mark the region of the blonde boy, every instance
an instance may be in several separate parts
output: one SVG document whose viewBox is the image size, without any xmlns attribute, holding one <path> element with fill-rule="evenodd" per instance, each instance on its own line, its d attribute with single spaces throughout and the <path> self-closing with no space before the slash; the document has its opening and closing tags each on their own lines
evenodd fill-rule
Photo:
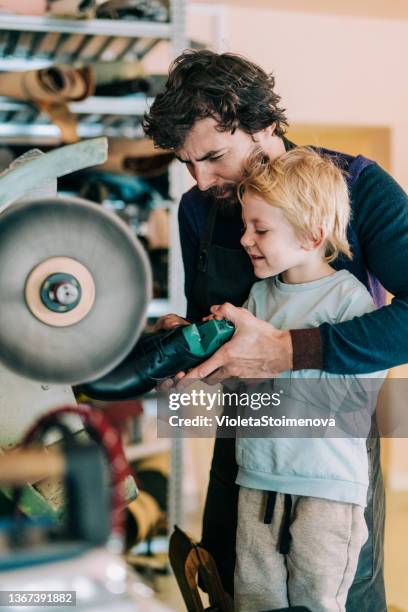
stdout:
<svg viewBox="0 0 408 612">
<path fill-rule="evenodd" d="M 238 471 L 237 482 L 240 486 L 237 539 L 237 560 L 235 572 L 235 605 L 238 612 L 250 612 L 299 605 L 307 606 L 314 612 L 343 611 L 356 570 L 360 549 L 368 537 L 364 516 L 368 483 L 367 453 L 364 439 L 345 435 L 341 438 L 327 437 L 303 438 L 238 438 L 236 444 Z M 281 329 L 316 327 L 326 322 L 338 323 L 374 310 L 374 304 L 366 288 L 347 270 L 336 271 L 330 264 L 339 256 L 352 257 L 346 236 L 350 210 L 346 184 L 340 170 L 329 160 L 308 149 L 296 148 L 271 162 L 260 152 L 253 153 L 248 161 L 244 178 L 238 189 L 245 229 L 241 242 L 251 259 L 255 274 L 262 281 L 255 283 L 244 307 L 255 315 Z M 313 378 L 323 385 L 329 379 L 342 393 L 355 377 L 330 375 L 320 370 L 302 370 L 279 375 L 292 381 Z M 338 401 L 339 409 L 358 410 L 372 399 L 361 383 L 357 399 L 352 393 Z M 319 392 L 314 396 L 295 399 L 307 408 L 325 410 L 328 396 Z M 382 379 L 386 373 L 379 372 L 369 376 Z M 290 415 L 292 397 L 287 400 L 287 409 Z"/>
</svg>

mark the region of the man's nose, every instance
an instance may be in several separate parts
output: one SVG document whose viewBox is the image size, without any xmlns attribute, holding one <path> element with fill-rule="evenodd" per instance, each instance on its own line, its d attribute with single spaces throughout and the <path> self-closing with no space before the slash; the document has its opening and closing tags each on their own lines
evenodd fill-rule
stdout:
<svg viewBox="0 0 408 612">
<path fill-rule="evenodd" d="M 197 183 L 198 188 L 202 191 L 205 191 L 216 184 L 215 178 L 211 172 L 209 172 L 207 168 L 203 165 L 198 164 L 194 169 L 194 177 Z"/>
</svg>

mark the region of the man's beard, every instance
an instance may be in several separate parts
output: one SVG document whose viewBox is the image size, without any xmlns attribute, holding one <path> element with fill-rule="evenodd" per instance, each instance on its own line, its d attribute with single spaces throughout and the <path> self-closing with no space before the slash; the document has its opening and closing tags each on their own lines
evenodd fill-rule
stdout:
<svg viewBox="0 0 408 612">
<path fill-rule="evenodd" d="M 217 187 L 219 186 L 209 188 L 206 192 L 209 196 L 217 201 L 218 205 L 218 210 L 226 216 L 233 214 L 237 210 L 237 206 L 239 206 L 239 201 L 237 195 L 237 190 L 236 185 L 232 184 L 222 187 Z"/>
</svg>

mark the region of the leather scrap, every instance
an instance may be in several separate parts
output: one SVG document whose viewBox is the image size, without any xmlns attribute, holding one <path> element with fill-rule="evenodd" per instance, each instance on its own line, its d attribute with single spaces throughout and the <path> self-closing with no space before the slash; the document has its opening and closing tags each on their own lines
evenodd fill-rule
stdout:
<svg viewBox="0 0 408 612">
<path fill-rule="evenodd" d="M 96 10 L 96 0 L 48 0 L 47 7 L 48 12 L 51 16 L 78 18 L 91 18 L 95 16 Z"/>
<path fill-rule="evenodd" d="M 55 65 L 43 69 L 21 72 L 0 73 L 0 95 L 20 100 L 32 102 L 41 112 L 45 112 L 53 123 L 60 128 L 62 141 L 69 143 L 78 141 L 76 116 L 68 109 L 68 102 L 81 101 L 93 94 L 95 87 L 95 76 L 91 67 L 76 68 L 65 65 Z"/>
</svg>

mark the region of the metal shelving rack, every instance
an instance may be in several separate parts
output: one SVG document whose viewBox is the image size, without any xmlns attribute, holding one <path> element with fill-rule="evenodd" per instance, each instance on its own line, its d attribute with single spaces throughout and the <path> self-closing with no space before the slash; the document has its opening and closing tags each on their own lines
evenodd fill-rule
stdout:
<svg viewBox="0 0 408 612">
<path fill-rule="evenodd" d="M 78 135 L 82 138 L 91 138 L 104 135 L 112 137 L 135 138 L 141 138 L 143 134 L 139 120 L 148 108 L 152 100 L 143 96 L 130 98 L 98 97 L 89 98 L 81 102 L 69 103 L 69 109 L 78 117 Z M 58 144 L 60 140 L 59 135 L 59 129 L 48 121 L 36 108 L 28 103 L 12 100 L 8 98 L 0 97 L 0 140 L 15 144 L 27 143 L 44 144 Z"/>
<path fill-rule="evenodd" d="M 54 63 L 65 64 L 140 60 L 161 41 L 166 40 L 170 43 L 174 58 L 187 46 L 185 29 L 186 13 L 185 0 L 170 0 L 170 23 L 117 20 L 77 20 L 0 14 L 0 71 L 13 71 L 39 69 Z M 122 99 L 106 97 L 93 97 L 69 105 L 70 110 L 76 114 L 78 119 L 78 133 L 81 138 L 103 135 L 127 138 L 137 138 L 142 136 L 140 120 L 152 100 L 141 95 Z M 31 104 L 0 97 L 0 143 L 19 144 L 56 144 L 60 142 L 58 129 Z M 176 205 L 171 209 L 171 241 L 169 271 L 169 300 L 153 300 L 148 312 L 148 316 L 159 316 L 168 312 L 184 312 L 184 302 L 182 280 L 179 272 L 181 260 L 176 218 Z M 182 440 L 159 441 L 152 448 L 170 447 L 171 457 L 171 475 L 169 485 L 169 525 L 182 522 Z M 171 170 L 171 194 L 174 201 L 178 202 L 185 188 L 182 168 L 174 166 Z M 129 456 L 140 456 L 140 451 L 150 453 L 150 448 L 129 449 Z"/>
<path fill-rule="evenodd" d="M 183 24 L 167 23 L 153 23 L 137 21 L 93 20 L 86 21 L 37 17 L 0 15 L 0 71 L 13 71 L 37 69 L 54 63 L 73 64 L 120 61 L 128 59 L 134 61 L 141 60 L 157 44 L 163 40 L 173 41 Z M 149 99 L 142 95 L 128 99 L 94 97 L 68 106 L 78 115 L 79 125 L 78 133 L 82 137 L 91 137 L 103 134 L 128 138 L 141 138 L 140 118 L 150 103 Z M 0 139 L 15 142 L 59 143 L 59 131 L 32 104 L 0 98 Z M 174 13 L 182 15 L 181 11 L 175 8 Z M 181 0 L 174 0 L 174 4 L 181 4 Z"/>
</svg>

